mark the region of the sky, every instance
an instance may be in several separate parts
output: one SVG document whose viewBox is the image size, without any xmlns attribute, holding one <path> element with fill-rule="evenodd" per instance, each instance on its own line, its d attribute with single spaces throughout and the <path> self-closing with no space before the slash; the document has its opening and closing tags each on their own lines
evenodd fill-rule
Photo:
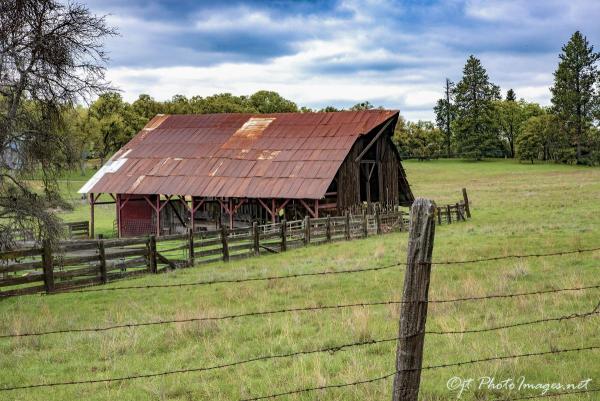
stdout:
<svg viewBox="0 0 600 401">
<path fill-rule="evenodd" d="M 499 1 L 473 0 L 418 1 L 358 0 L 317 1 L 299 0 L 245 1 L 139 0 L 83 0 L 95 14 L 105 14 L 108 23 L 121 33 L 105 42 L 110 58 L 107 77 L 129 102 L 144 92 L 159 100 L 167 100 L 176 94 L 205 96 L 225 92 L 241 95 L 251 94 L 259 90 L 273 90 L 302 106 L 320 108 L 326 106 L 347 107 L 363 101 L 399 111 L 409 120 L 434 119 L 432 108 L 438 98 L 442 97 L 445 78 L 460 81 L 465 60 L 472 54 L 481 59 L 491 81 L 499 85 L 504 93 L 512 87 L 519 97 L 545 105 L 549 104 L 551 84 L 561 48 L 577 29 L 600 49 L 600 0 L 559 0 Z"/>
</svg>

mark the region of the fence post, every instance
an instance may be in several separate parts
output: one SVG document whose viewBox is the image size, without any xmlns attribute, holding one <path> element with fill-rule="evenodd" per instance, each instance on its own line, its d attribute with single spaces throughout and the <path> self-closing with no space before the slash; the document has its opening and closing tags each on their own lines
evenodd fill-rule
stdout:
<svg viewBox="0 0 600 401">
<path fill-rule="evenodd" d="M 447 205 L 446 206 L 446 212 L 447 216 L 448 224 L 451 224 L 452 222 L 451 210 L 451 206 L 449 204 Z"/>
<path fill-rule="evenodd" d="M 438 225 L 441 225 L 442 223 L 442 211 L 440 207 L 437 207 L 437 213 Z"/>
<path fill-rule="evenodd" d="M 221 225 L 221 239 L 222 245 L 223 261 L 228 263 L 229 259 L 228 238 L 228 231 L 225 225 Z"/>
<path fill-rule="evenodd" d="M 462 191 L 465 208 L 466 216 L 467 218 L 471 218 L 470 208 L 469 203 L 469 201 L 466 188 L 463 188 Z"/>
<path fill-rule="evenodd" d="M 376 209 L 375 212 L 376 231 L 376 234 L 379 235 L 381 234 L 381 222 L 380 218 L 379 209 Z"/>
<path fill-rule="evenodd" d="M 368 220 L 367 215 L 364 211 L 363 213 L 363 233 L 364 237 L 367 237 L 368 235 Z"/>
<path fill-rule="evenodd" d="M 327 242 L 331 242 L 332 237 L 331 232 L 331 219 L 329 215 L 328 214 L 326 221 L 326 240 Z"/>
<path fill-rule="evenodd" d="M 104 243 L 103 235 L 99 233 L 98 238 L 98 249 L 100 264 L 100 266 L 99 264 L 101 283 L 105 284 L 108 282 L 107 271 L 106 259 Z"/>
<path fill-rule="evenodd" d="M 347 211 L 345 215 L 345 238 L 346 240 L 350 240 L 350 213 Z"/>
<path fill-rule="evenodd" d="M 255 220 L 252 225 L 253 244 L 254 252 L 255 256 L 258 256 L 260 254 L 259 245 L 260 237 L 257 220 L 256 222 Z"/>
<path fill-rule="evenodd" d="M 311 234 L 310 230 L 311 226 L 311 221 L 309 216 L 307 214 L 305 217 L 304 226 L 305 233 L 304 231 L 304 241 L 305 245 L 311 244 L 310 243 L 310 238 Z"/>
<path fill-rule="evenodd" d="M 282 252 L 287 251 L 287 222 L 284 218 L 280 223 L 281 225 L 281 250 Z"/>
<path fill-rule="evenodd" d="M 405 231 L 406 228 L 404 222 L 404 216 L 403 218 L 404 212 L 400 210 L 399 212 L 400 232 Z"/>
<path fill-rule="evenodd" d="M 156 237 L 153 233 L 149 238 L 148 242 L 149 254 L 148 253 L 150 272 L 153 273 L 157 273 L 158 269 L 157 268 L 157 258 L 156 241 Z"/>
<path fill-rule="evenodd" d="M 458 201 L 455 205 L 456 209 L 456 220 L 458 223 L 461 219 L 461 214 L 459 208 L 459 204 Z"/>
<path fill-rule="evenodd" d="M 45 239 L 43 242 L 43 249 L 42 258 L 44 278 L 44 282 L 45 292 L 49 293 L 54 291 L 54 284 L 53 263 L 52 246 L 49 240 Z"/>
<path fill-rule="evenodd" d="M 430 280 L 431 262 L 435 230 L 435 222 L 434 218 L 435 202 L 418 197 L 411 208 L 407 257 L 407 263 L 404 280 L 402 301 L 400 313 L 399 338 L 397 345 L 396 364 L 396 372 L 394 380 L 392 401 L 417 401 L 419 391 L 428 303 L 428 292 Z"/>
<path fill-rule="evenodd" d="M 188 262 L 189 266 L 194 266 L 195 261 L 194 248 L 194 233 L 192 228 L 188 228 Z"/>
</svg>

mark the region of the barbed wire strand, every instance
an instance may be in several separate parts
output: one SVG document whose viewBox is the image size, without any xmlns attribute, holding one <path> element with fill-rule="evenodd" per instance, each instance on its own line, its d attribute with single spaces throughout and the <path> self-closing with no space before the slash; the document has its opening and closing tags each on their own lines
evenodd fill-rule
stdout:
<svg viewBox="0 0 600 401">
<path fill-rule="evenodd" d="M 6 387 L 0 388 L 0 391 L 8 391 L 46 387 L 53 387 L 67 385 L 89 384 L 132 380 L 136 379 L 157 377 L 183 373 L 217 370 L 249 363 L 259 361 L 320 353 L 335 353 L 353 347 L 378 344 L 388 342 L 396 341 L 402 337 L 393 337 L 376 340 L 368 340 L 342 344 L 336 346 L 321 348 L 310 350 L 303 350 L 281 354 L 269 355 L 265 355 L 233 362 L 205 367 L 191 368 L 182 369 L 153 373 L 135 375 L 112 378 L 80 380 L 48 383 L 42 383 L 19 386 Z M 559 320 L 590 316 L 593 313 L 564 316 Z M 360 384 L 380 380 L 391 375 L 386 375 L 385 377 L 370 379 L 353 383 Z M 595 349 L 600 347 L 600 346 L 563 351 L 557 352 L 565 352 L 569 351 Z M 475 361 L 457 363 L 460 364 L 475 363 L 483 360 L 477 360 Z M 455 366 L 455 364 L 445 364 L 438 367 Z M 491 330 L 499 330 L 500 327 L 488 329 Z M 444 334 L 456 334 L 456 332 L 448 332 Z M 426 367 L 422 370 L 431 369 L 434 367 Z M 276 395 L 276 396 L 287 395 L 288 393 Z M 536 321 L 528 324 L 540 323 Z M 526 354 L 528 356 L 539 354 Z M 352 385 L 350 384 L 344 384 L 343 386 Z M 513 327 L 509 325 L 504 328 Z M 549 353 L 545 352 L 538 355 Z M 273 398 L 273 396 L 269 396 L 268 398 Z"/>
<path fill-rule="evenodd" d="M 239 401 L 254 401 L 277 398 L 289 395 L 329 389 L 360 385 L 383 380 L 393 376 L 398 373 L 421 370 L 421 371 L 428 370 L 451 367 L 501 360 L 538 356 L 571 352 L 580 352 L 600 349 L 600 346 L 593 346 L 556 350 L 552 350 L 543 352 L 498 356 L 486 358 L 456 362 L 435 365 L 431 365 L 420 368 L 396 370 L 396 371 L 377 377 L 353 382 L 298 389 L 280 393 L 243 399 Z"/>
<path fill-rule="evenodd" d="M 102 327 L 65 329 L 51 330 L 46 331 L 5 334 L 0 335 L 0 339 L 23 337 L 43 336 L 47 335 L 56 334 L 90 332 L 100 332 L 117 329 L 159 325 L 181 323 L 188 323 L 202 321 L 211 321 L 230 320 L 247 317 L 254 317 L 285 313 L 304 312 L 361 307 L 366 307 L 388 305 L 396 305 L 410 303 L 448 303 L 492 299 L 509 298 L 570 291 L 581 291 L 600 288 L 600 285 L 582 287 L 554 289 L 508 294 L 497 294 L 482 296 L 477 296 L 449 299 L 422 301 L 411 301 L 391 300 L 367 302 L 289 308 L 275 310 L 259 311 L 225 315 L 180 319 L 158 320 L 154 321 L 125 323 Z"/>
<path fill-rule="evenodd" d="M 224 284 L 229 284 L 260 281 L 265 281 L 298 278 L 303 277 L 358 273 L 378 271 L 406 265 L 406 263 L 396 263 L 377 267 L 331 271 L 323 271 L 283 275 L 230 279 L 222 279 L 181 283 L 139 285 L 115 287 L 101 287 L 98 285 L 86 286 L 85 288 L 94 287 L 89 289 L 68 290 L 58 291 L 50 293 L 26 294 L 18 295 L 4 294 L 0 293 L 0 298 L 5 298 L 17 296 L 38 295 L 43 296 L 52 295 L 109 291 L 130 290 L 176 288 Z M 560 256 L 571 254 L 600 251 L 600 247 L 555 252 L 530 254 L 516 254 L 483 258 L 463 260 L 451 260 L 435 262 L 421 262 L 421 264 L 440 265 L 458 265 L 519 258 Z"/>
</svg>

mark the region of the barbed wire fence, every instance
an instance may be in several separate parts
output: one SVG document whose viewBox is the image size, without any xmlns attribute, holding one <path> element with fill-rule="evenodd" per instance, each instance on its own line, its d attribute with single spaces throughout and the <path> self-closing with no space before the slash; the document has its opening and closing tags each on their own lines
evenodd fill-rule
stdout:
<svg viewBox="0 0 600 401">
<path fill-rule="evenodd" d="M 263 355 L 214 365 L 190 367 L 173 370 L 124 376 L 73 380 L 1 386 L 0 392 L 101 383 L 119 382 L 190 373 L 219 370 L 267 360 L 293 358 L 322 353 L 333 354 L 359 347 L 367 347 L 385 343 L 397 343 L 397 357 L 395 370 L 376 377 L 341 383 L 295 389 L 243 399 L 240 401 L 250 401 L 279 398 L 293 395 L 368 384 L 394 377 L 393 400 L 414 401 L 418 399 L 421 372 L 426 371 L 503 360 L 537 357 L 555 354 L 597 352 L 600 348 L 600 343 L 571 348 L 554 349 L 520 354 L 496 355 L 483 358 L 449 362 L 422 366 L 423 341 L 426 335 L 463 335 L 504 330 L 520 327 L 547 324 L 561 324 L 568 321 L 591 319 L 600 316 L 600 302 L 591 310 L 540 319 L 517 321 L 499 325 L 458 330 L 425 330 L 428 304 L 472 302 L 560 293 L 592 291 L 600 288 L 600 283 L 592 285 L 575 287 L 562 287 L 510 293 L 502 293 L 446 299 L 428 299 L 431 267 L 480 263 L 507 259 L 548 257 L 598 251 L 600 247 L 538 253 L 502 255 L 476 259 L 432 261 L 433 240 L 435 235 L 434 203 L 420 198 L 411 209 L 407 262 L 355 269 L 245 278 L 234 278 L 173 284 L 141 285 L 81 289 L 67 294 L 80 294 L 89 292 L 129 290 L 158 290 L 176 287 L 216 285 L 227 285 L 249 282 L 372 272 L 399 267 L 406 267 L 402 300 L 380 300 L 341 304 L 294 307 L 271 310 L 264 310 L 214 316 L 201 316 L 184 319 L 169 319 L 141 322 L 131 322 L 99 327 L 70 328 L 33 332 L 5 333 L 0 335 L 0 339 L 62 335 L 86 332 L 103 332 L 117 329 L 202 321 L 221 321 L 244 318 L 258 318 L 271 315 L 302 312 L 313 313 L 339 309 L 373 307 L 385 305 L 400 305 L 399 336 L 342 343 L 326 347 L 294 350 L 280 353 Z M 600 388 L 587 388 L 502 399 L 506 401 L 588 394 L 599 392 Z"/>
</svg>

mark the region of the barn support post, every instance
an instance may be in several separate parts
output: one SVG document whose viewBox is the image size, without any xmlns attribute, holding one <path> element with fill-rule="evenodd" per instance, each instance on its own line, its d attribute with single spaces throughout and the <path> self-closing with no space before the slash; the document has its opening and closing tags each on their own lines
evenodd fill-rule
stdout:
<svg viewBox="0 0 600 401">
<path fill-rule="evenodd" d="M 394 379 L 392 401 L 417 401 L 418 397 L 422 364 L 428 303 L 428 293 L 430 280 L 431 262 L 435 230 L 435 222 L 434 217 L 435 203 L 430 200 L 419 198 L 415 200 L 411 211 L 407 258 L 401 307 L 396 359 L 396 373 Z"/>
<path fill-rule="evenodd" d="M 117 237 L 120 238 L 122 237 L 122 230 L 121 209 L 121 196 L 120 194 L 116 194 L 115 205 L 116 203 L 116 210 L 117 230 Z"/>
<path fill-rule="evenodd" d="M 95 201 L 95 197 L 94 193 L 90 193 L 89 201 L 90 203 L 90 221 L 89 226 L 90 238 L 94 238 L 95 229 L 94 210 Z"/>
<path fill-rule="evenodd" d="M 156 215 L 156 235 L 159 236 L 160 236 L 160 208 L 160 194 L 157 194 L 156 199 L 156 209 L 155 207 Z"/>
</svg>

